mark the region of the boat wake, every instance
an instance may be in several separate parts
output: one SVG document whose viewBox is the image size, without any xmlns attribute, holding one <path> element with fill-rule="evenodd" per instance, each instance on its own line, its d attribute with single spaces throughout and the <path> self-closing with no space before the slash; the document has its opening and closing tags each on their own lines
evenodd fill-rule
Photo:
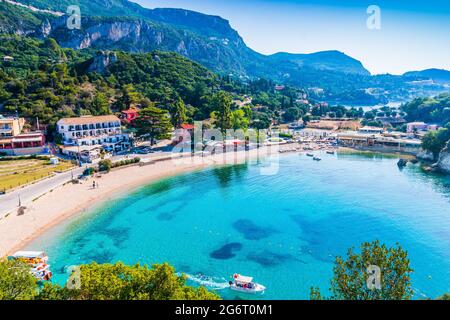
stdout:
<svg viewBox="0 0 450 320">
<path fill-rule="evenodd" d="M 229 287 L 229 283 L 228 282 L 227 283 L 225 278 L 216 278 L 200 274 L 196 275 L 185 274 L 188 279 L 189 280 L 197 284 L 216 290 L 221 290 L 226 289 Z"/>
</svg>

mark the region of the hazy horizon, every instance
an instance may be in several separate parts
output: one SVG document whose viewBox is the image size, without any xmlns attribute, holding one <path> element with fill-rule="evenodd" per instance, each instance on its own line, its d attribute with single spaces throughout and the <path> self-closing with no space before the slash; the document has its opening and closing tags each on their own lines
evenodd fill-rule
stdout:
<svg viewBox="0 0 450 320">
<path fill-rule="evenodd" d="M 263 54 L 272 54 L 277 52 L 308 53 L 330 50 L 338 50 L 358 60 L 373 74 L 402 74 L 406 72 L 434 68 L 450 70 L 450 41 L 448 41 L 448 32 L 450 28 L 450 4 L 442 0 L 431 0 L 424 3 L 418 0 L 411 0 L 406 3 L 382 0 L 373 3 L 360 0 L 345 0 L 336 4 L 330 0 L 239 0 L 131 0 L 148 8 L 166 7 L 171 8 L 182 8 L 219 16 L 230 21 L 231 26 L 236 29 L 250 48 Z M 381 30 L 371 30 L 367 28 L 366 22 L 369 15 L 366 11 L 371 4 L 377 4 L 381 10 Z"/>
</svg>

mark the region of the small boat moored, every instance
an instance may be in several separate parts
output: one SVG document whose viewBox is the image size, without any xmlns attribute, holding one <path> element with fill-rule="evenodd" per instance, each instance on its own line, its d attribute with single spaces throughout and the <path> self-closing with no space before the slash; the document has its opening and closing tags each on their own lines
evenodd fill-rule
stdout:
<svg viewBox="0 0 450 320">
<path fill-rule="evenodd" d="M 8 258 L 11 260 L 15 260 L 20 261 L 26 264 L 30 267 L 30 271 L 38 280 L 43 281 L 47 281 L 51 280 L 52 276 L 52 272 L 50 270 L 50 266 L 51 265 L 47 264 L 48 260 L 48 256 L 42 251 L 18 251 Z"/>
<path fill-rule="evenodd" d="M 314 154 L 310 153 L 305 154 L 309 157 L 314 157 Z"/>
<path fill-rule="evenodd" d="M 313 160 L 316 161 L 320 161 L 323 160 L 319 157 L 314 157 Z"/>
<path fill-rule="evenodd" d="M 331 150 L 325 152 L 328 154 L 333 155 L 335 154 L 335 151 Z"/>
<path fill-rule="evenodd" d="M 253 278 L 251 277 L 243 276 L 239 274 L 234 274 L 233 277 L 234 281 L 229 281 L 230 289 L 232 290 L 247 293 L 263 293 L 265 290 L 267 288 L 260 284 L 253 282 Z"/>
</svg>

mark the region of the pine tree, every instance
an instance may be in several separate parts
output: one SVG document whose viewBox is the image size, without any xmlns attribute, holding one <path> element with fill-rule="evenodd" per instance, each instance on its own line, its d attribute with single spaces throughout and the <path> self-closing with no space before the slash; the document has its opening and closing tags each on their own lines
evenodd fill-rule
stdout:
<svg viewBox="0 0 450 320">
<path fill-rule="evenodd" d="M 150 139 L 151 145 L 155 144 L 156 140 L 169 139 L 172 128 L 168 112 L 159 108 L 151 106 L 140 110 L 139 115 L 135 122 L 135 126 L 137 130 L 137 136 L 142 138 L 146 138 Z"/>
<path fill-rule="evenodd" d="M 180 128 L 181 125 L 187 120 L 186 111 L 186 107 L 184 101 L 180 98 L 178 98 L 176 102 L 169 108 L 169 112 L 170 112 L 172 126 L 175 128 Z"/>
<path fill-rule="evenodd" d="M 213 95 L 211 102 L 211 106 L 213 111 L 211 115 L 213 121 L 216 128 L 219 128 L 224 138 L 227 130 L 232 127 L 232 113 L 231 108 L 232 102 L 232 98 L 230 94 L 224 91 L 220 91 Z"/>
</svg>

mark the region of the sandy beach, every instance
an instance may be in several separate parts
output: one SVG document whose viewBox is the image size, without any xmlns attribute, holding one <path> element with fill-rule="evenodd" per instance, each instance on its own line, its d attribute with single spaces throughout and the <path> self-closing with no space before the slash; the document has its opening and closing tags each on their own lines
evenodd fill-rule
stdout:
<svg viewBox="0 0 450 320">
<path fill-rule="evenodd" d="M 249 151 L 232 152 L 210 156 L 180 157 L 141 166 L 137 165 L 116 169 L 106 174 L 97 175 L 84 180 L 80 184 L 68 183 L 45 194 L 31 203 L 25 204 L 26 208 L 24 215 L 19 215 L 15 212 L 0 220 L 0 257 L 10 254 L 22 248 L 34 239 L 46 231 L 69 218 L 87 211 L 92 208 L 120 195 L 128 193 L 139 187 L 163 178 L 215 166 L 229 165 L 242 163 L 251 159 L 255 159 L 279 153 L 279 146 L 270 148 L 266 147 Z M 93 179 L 99 184 L 98 188 L 93 188 Z"/>
<path fill-rule="evenodd" d="M 275 144 L 248 151 L 229 152 L 221 154 L 202 156 L 197 155 L 193 157 L 187 154 L 183 157 L 173 154 L 166 154 L 162 157 L 166 160 L 149 163 L 145 163 L 114 169 L 110 173 L 97 174 L 82 181 L 78 184 L 68 182 L 62 186 L 55 188 L 29 203 L 22 204 L 27 207 L 23 216 L 14 212 L 0 220 L 0 258 L 19 250 L 48 230 L 74 216 L 88 212 L 93 208 L 119 196 L 131 192 L 140 187 L 164 178 L 207 168 L 213 166 L 233 165 L 270 156 L 275 156 L 292 153 L 304 153 L 314 151 L 335 150 L 327 143 L 306 142 L 308 143 Z M 356 152 L 352 149 L 339 147 L 341 151 Z M 266 168 L 266 174 L 271 174 L 270 170 L 278 168 Z M 97 182 L 99 187 L 93 189 L 93 181 Z"/>
</svg>

